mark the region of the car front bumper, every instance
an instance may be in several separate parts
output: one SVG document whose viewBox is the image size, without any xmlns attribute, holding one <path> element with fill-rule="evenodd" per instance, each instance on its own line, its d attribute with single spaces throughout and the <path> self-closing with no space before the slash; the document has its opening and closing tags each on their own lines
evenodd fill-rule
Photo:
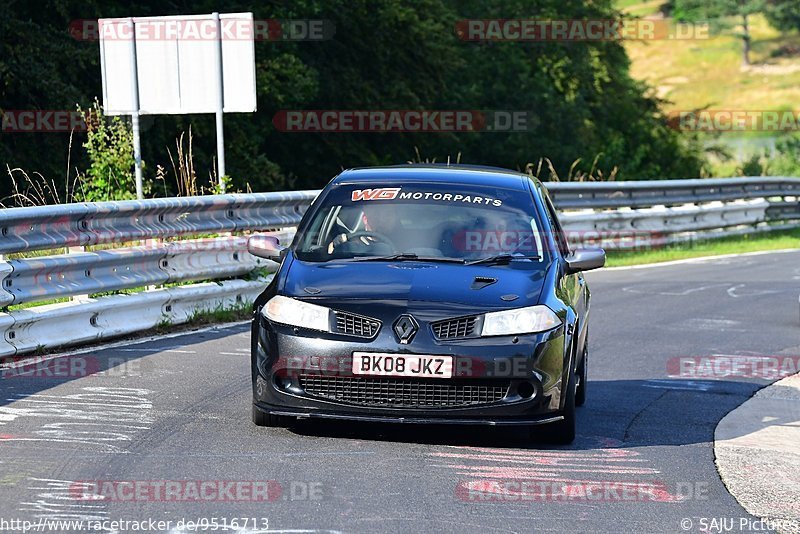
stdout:
<svg viewBox="0 0 800 534">
<path fill-rule="evenodd" d="M 563 325 L 548 332 L 526 335 L 439 341 L 430 336 L 418 335 L 409 346 L 398 343 L 390 332 L 383 332 L 373 340 L 354 339 L 348 336 L 308 331 L 270 322 L 258 314 L 253 329 L 258 341 L 253 344 L 253 392 L 255 408 L 272 414 L 291 417 L 403 423 L 509 425 L 531 425 L 561 421 L 562 385 L 567 383 L 568 362 Z M 322 377 L 326 383 L 365 378 L 397 382 L 391 377 L 354 377 L 351 369 L 354 352 L 438 355 L 454 356 L 454 377 L 450 379 L 420 379 L 412 382 L 433 389 L 446 383 L 472 386 L 492 385 L 507 388 L 504 397 L 484 402 L 460 405 L 397 405 L 356 402 L 352 399 L 323 396 L 305 389 L 304 384 L 310 377 Z"/>
</svg>

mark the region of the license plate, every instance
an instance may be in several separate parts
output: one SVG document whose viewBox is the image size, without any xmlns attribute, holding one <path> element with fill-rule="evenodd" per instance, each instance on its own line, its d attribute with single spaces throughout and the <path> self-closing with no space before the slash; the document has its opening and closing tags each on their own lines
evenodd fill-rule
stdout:
<svg viewBox="0 0 800 534">
<path fill-rule="evenodd" d="M 440 378 L 451 378 L 453 374 L 453 356 L 405 355 L 373 353 L 353 352 L 352 373 L 356 375 L 417 377 Z"/>
</svg>

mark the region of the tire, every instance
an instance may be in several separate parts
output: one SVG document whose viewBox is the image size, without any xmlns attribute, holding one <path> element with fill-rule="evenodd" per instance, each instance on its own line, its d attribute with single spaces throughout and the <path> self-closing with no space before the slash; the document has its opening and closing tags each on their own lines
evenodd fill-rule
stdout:
<svg viewBox="0 0 800 534">
<path fill-rule="evenodd" d="M 576 378 L 575 373 L 571 371 L 566 390 L 566 398 L 562 414 L 564 418 L 563 420 L 555 423 L 551 423 L 547 428 L 548 433 L 547 440 L 550 443 L 562 445 L 567 445 L 573 442 L 575 437 L 576 423 L 576 415 L 575 411 L 576 397 Z"/>
<path fill-rule="evenodd" d="M 575 406 L 584 406 L 586 399 L 586 392 L 588 381 L 588 337 L 587 342 L 584 346 L 582 362 L 577 372 L 578 383 L 576 388 L 575 401 Z"/>
<path fill-rule="evenodd" d="M 256 426 L 265 427 L 285 427 L 289 425 L 289 417 L 274 415 L 259 409 L 253 403 L 252 408 L 252 421 Z"/>
</svg>

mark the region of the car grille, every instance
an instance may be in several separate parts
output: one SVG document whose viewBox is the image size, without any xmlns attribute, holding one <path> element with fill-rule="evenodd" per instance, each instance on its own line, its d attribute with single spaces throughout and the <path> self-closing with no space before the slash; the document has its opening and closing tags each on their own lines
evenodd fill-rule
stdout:
<svg viewBox="0 0 800 534">
<path fill-rule="evenodd" d="M 505 397 L 509 388 L 509 381 L 491 381 L 427 379 L 376 377 L 345 377 L 314 375 L 300 375 L 300 385 L 308 395 L 359 405 L 391 407 L 426 407 L 430 408 L 472 406 L 497 402 Z"/>
<path fill-rule="evenodd" d="M 379 320 L 344 312 L 335 311 L 336 325 L 336 332 L 344 334 L 368 338 L 374 337 L 377 333 L 381 324 Z"/>
<path fill-rule="evenodd" d="M 477 317 L 471 316 L 435 322 L 431 324 L 434 334 L 437 339 L 452 339 L 470 337 L 474 331 Z"/>
</svg>

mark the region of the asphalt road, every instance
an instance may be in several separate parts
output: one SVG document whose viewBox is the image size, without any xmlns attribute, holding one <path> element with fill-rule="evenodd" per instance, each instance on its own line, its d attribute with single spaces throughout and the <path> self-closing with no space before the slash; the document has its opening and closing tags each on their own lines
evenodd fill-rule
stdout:
<svg viewBox="0 0 800 534">
<path fill-rule="evenodd" d="M 165 530 L 176 532 L 202 531 L 179 521 L 236 521 L 241 532 L 273 531 L 610 532 L 686 532 L 715 531 L 711 519 L 735 521 L 734 533 L 760 529 L 728 493 L 715 470 L 712 443 L 716 422 L 769 381 L 762 379 L 735 378 L 699 379 L 675 375 L 678 358 L 715 355 L 800 355 L 798 296 L 800 292 L 800 251 L 627 270 L 607 270 L 587 274 L 593 294 L 588 401 L 578 412 L 578 437 L 571 447 L 555 447 L 519 439 L 512 430 L 439 428 L 306 422 L 289 429 L 256 428 L 250 421 L 249 334 L 246 324 L 108 348 L 38 364 L 32 376 L 22 376 L 22 369 L 5 370 L 0 401 L 0 532 L 13 532 L 11 520 L 170 521 Z M 224 490 L 222 498 L 191 501 L 193 483 Z M 115 524 L 85 523 L 83 530 L 114 532 Z M 146 525 L 127 524 L 120 532 L 156 532 Z M 136 480 L 141 490 L 138 496 L 123 490 Z M 75 527 L 44 527 L 38 531 L 79 531 Z M 239 496 L 223 485 L 239 481 Z M 171 499 L 156 488 L 171 483 Z M 106 499 L 90 499 L 100 486 Z"/>
</svg>

